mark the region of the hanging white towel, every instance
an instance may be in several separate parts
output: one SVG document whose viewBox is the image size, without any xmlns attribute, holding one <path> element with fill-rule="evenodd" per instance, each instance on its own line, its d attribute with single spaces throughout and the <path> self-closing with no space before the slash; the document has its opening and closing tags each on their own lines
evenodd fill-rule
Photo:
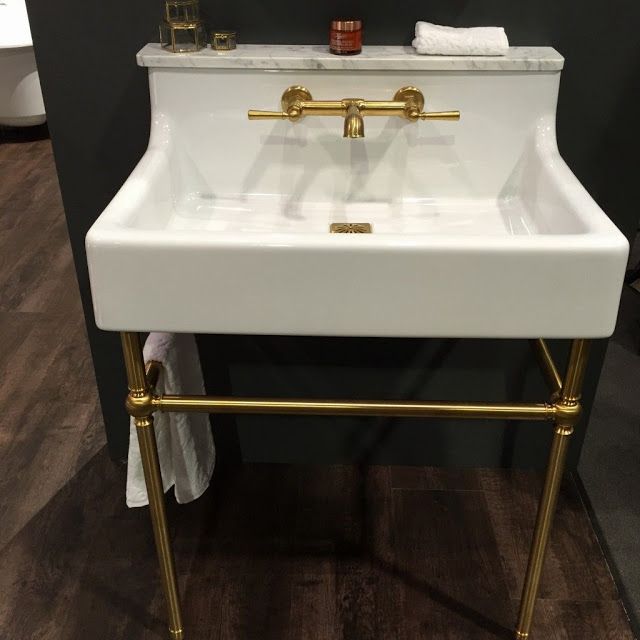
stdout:
<svg viewBox="0 0 640 640">
<path fill-rule="evenodd" d="M 209 486 L 215 463 L 215 449 L 208 416 L 204 414 L 157 413 L 153 416 L 164 489 L 166 493 L 173 485 L 177 502 L 184 503 L 197 499 Z M 204 394 L 204 385 L 195 338 L 192 334 L 150 333 L 143 349 L 145 362 L 153 360 L 163 363 L 156 388 L 158 393 L 199 395 Z M 147 505 L 148 500 L 135 425 L 131 418 L 126 495 L 126 501 L 129 508 Z"/>
<path fill-rule="evenodd" d="M 422 21 L 417 21 L 415 29 L 415 38 L 412 43 L 418 54 L 462 56 L 463 55 L 496 56 L 504 55 L 508 52 L 509 44 L 505 31 L 500 27 L 485 27 L 457 28 L 438 25 Z"/>
</svg>

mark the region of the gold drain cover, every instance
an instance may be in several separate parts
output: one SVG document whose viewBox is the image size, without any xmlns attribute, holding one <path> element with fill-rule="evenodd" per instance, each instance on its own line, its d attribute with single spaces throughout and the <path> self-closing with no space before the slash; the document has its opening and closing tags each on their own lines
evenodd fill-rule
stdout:
<svg viewBox="0 0 640 640">
<path fill-rule="evenodd" d="M 332 223 L 330 226 L 330 233 L 372 233 L 372 227 L 370 223 L 349 223 L 343 222 L 341 223 Z"/>
</svg>

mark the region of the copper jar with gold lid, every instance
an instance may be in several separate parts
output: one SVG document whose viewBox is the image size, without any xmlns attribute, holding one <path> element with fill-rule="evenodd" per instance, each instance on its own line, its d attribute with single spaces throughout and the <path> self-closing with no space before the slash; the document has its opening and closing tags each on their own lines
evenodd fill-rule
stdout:
<svg viewBox="0 0 640 640">
<path fill-rule="evenodd" d="M 337 55 L 355 55 L 361 53 L 362 49 L 362 21 L 355 19 L 341 19 L 339 20 L 333 20 L 331 23 L 329 48 L 331 53 Z"/>
</svg>

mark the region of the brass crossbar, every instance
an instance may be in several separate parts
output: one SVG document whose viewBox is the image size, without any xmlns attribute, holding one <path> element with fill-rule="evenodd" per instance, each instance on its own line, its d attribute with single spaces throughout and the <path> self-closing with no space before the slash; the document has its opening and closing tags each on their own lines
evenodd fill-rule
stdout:
<svg viewBox="0 0 640 640">
<path fill-rule="evenodd" d="M 162 363 L 158 361 L 154 360 L 149 360 L 145 365 L 145 371 L 147 383 L 152 390 L 156 387 L 159 376 L 162 370 Z"/>
<path fill-rule="evenodd" d="M 242 414 L 268 414 L 384 416 L 477 419 L 497 419 L 551 421 L 555 419 L 556 411 L 554 405 L 543 403 L 536 404 L 514 403 L 497 404 L 487 403 L 455 403 L 433 402 L 306 399 L 281 399 L 170 395 L 153 396 L 152 403 L 155 409 L 165 412 L 203 412 L 223 414 L 235 413 Z"/>
<path fill-rule="evenodd" d="M 529 341 L 532 347 L 536 356 L 541 370 L 549 388 L 552 393 L 557 394 L 561 391 L 563 382 L 557 367 L 556 366 L 548 346 L 544 339 L 536 339 Z"/>
<path fill-rule="evenodd" d="M 248 398 L 175 395 L 153 396 L 152 402 L 154 409 L 164 412 L 205 412 L 219 414 L 267 414 L 357 416 L 421 417 L 471 419 L 499 419 L 545 421 L 553 421 L 556 416 L 555 405 L 548 403 L 463 403 L 400 401 L 347 400 L 319 399 Z M 539 339 L 531 342 L 542 372 L 552 393 L 560 392 L 562 381 L 545 340 Z M 162 365 L 154 360 L 146 364 L 147 379 L 151 389 L 155 387 Z"/>
</svg>

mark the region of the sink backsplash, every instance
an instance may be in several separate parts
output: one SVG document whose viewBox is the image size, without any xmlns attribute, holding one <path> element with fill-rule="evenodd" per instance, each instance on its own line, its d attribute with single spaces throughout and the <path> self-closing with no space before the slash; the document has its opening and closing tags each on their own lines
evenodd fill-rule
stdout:
<svg viewBox="0 0 640 640">
<path fill-rule="evenodd" d="M 452 62 L 450 70 L 407 69 L 402 59 L 391 65 L 381 56 L 378 70 L 371 56 L 364 62 L 349 60 L 352 69 L 302 68 L 289 69 L 279 60 L 270 68 L 256 68 L 248 63 L 217 68 L 213 52 L 174 58 L 162 64 L 180 64 L 180 68 L 154 65 L 154 57 L 144 60 L 144 53 L 138 58 L 151 67 L 152 134 L 171 138 L 172 192 L 205 199 L 277 194 L 294 200 L 390 202 L 407 199 L 508 197 L 511 187 L 515 194 L 520 168 L 533 145 L 536 126 L 555 114 L 561 66 L 540 71 L 539 66 L 506 64 L 500 69 L 475 57 Z M 397 117 L 365 117 L 365 139 L 349 140 L 342 137 L 343 120 L 339 117 L 309 117 L 294 123 L 285 120 L 249 121 L 246 113 L 249 108 L 279 110 L 282 90 L 294 84 L 307 86 L 316 101 L 354 97 L 389 101 L 400 86 L 415 85 L 424 92 L 427 110 L 461 110 L 460 122 L 410 122 Z M 304 64 L 309 65 L 312 53 L 306 51 Z M 406 54 L 412 66 L 418 56 Z"/>
</svg>

